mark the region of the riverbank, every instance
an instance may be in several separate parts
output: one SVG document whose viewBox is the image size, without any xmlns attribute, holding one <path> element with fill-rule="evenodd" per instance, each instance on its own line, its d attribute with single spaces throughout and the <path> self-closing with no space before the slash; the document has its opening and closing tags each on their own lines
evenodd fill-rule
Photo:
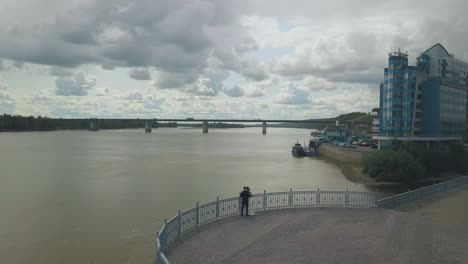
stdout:
<svg viewBox="0 0 468 264">
<path fill-rule="evenodd" d="M 362 167 L 360 164 L 352 163 L 348 163 L 340 162 L 324 156 L 320 156 L 320 158 L 339 167 L 345 177 L 350 181 L 354 183 L 363 184 L 367 186 L 398 186 L 402 184 L 395 182 L 390 182 L 378 181 L 375 179 L 368 176 L 362 172 Z"/>
</svg>

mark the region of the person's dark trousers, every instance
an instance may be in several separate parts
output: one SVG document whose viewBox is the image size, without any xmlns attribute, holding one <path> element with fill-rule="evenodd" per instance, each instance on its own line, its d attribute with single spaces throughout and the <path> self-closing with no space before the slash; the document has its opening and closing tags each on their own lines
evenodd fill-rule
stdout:
<svg viewBox="0 0 468 264">
<path fill-rule="evenodd" d="M 243 214 L 244 210 L 244 206 L 246 209 L 246 215 L 248 215 L 248 200 L 244 200 L 243 198 L 242 202 L 241 213 L 242 216 Z"/>
</svg>

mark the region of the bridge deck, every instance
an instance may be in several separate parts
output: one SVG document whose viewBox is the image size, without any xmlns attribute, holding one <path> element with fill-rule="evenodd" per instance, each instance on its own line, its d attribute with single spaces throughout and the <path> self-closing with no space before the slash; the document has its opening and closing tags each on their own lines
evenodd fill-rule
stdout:
<svg viewBox="0 0 468 264">
<path fill-rule="evenodd" d="M 168 255 L 169 260 L 174 264 L 191 263 L 222 263 L 226 264 L 241 263 L 348 263 L 468 263 L 468 225 L 445 225 L 428 218 L 394 211 L 378 209 L 334 209 L 317 208 L 313 209 L 294 209 L 263 212 L 251 217 L 236 217 L 209 225 L 187 237 L 183 242 L 178 242 Z"/>
</svg>

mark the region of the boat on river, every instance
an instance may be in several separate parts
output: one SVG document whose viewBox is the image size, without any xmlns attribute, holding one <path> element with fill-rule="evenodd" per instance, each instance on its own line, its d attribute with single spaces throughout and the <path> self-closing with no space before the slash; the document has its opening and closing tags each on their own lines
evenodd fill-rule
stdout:
<svg viewBox="0 0 468 264">
<path fill-rule="evenodd" d="M 301 144 L 297 142 L 297 143 L 292 146 L 292 155 L 296 157 L 302 157 L 306 156 L 306 153 L 304 148 Z"/>
</svg>

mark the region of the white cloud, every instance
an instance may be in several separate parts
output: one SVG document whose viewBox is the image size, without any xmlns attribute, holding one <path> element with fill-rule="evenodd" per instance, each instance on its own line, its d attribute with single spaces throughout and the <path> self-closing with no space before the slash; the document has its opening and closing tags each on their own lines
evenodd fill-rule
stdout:
<svg viewBox="0 0 468 264">
<path fill-rule="evenodd" d="M 309 97 L 309 93 L 303 90 L 299 89 L 292 84 L 290 84 L 287 89 L 283 90 L 277 97 L 275 102 L 280 104 L 293 105 L 306 105 L 311 103 L 311 102 L 308 97 Z"/>
<path fill-rule="evenodd" d="M 56 95 L 67 96 L 84 96 L 88 94 L 88 90 L 92 89 L 96 83 L 96 79 L 90 76 L 86 76 L 83 72 L 79 72 L 72 77 L 60 77 L 55 80 L 56 87 L 55 92 Z"/>
<path fill-rule="evenodd" d="M 65 68 L 57 66 L 53 66 L 49 67 L 49 74 L 54 76 L 61 77 L 69 77 L 73 75 L 73 72 Z"/>
<path fill-rule="evenodd" d="M 129 74 L 129 77 L 136 80 L 151 80 L 151 74 L 149 70 L 145 68 L 134 68 L 136 69 L 132 69 Z"/>
<path fill-rule="evenodd" d="M 241 88 L 245 91 L 245 95 L 248 97 L 261 97 L 265 95 L 266 95 L 267 91 L 270 90 L 278 85 L 278 79 L 276 78 L 272 78 L 274 79 L 269 79 L 258 82 L 252 82 L 245 85 Z"/>
<path fill-rule="evenodd" d="M 27 114 L 117 116 L 179 116 L 234 117 L 247 116 L 304 118 L 305 112 L 330 116 L 348 111 L 365 111 L 377 105 L 378 83 L 382 80 L 388 52 L 400 48 L 409 52 L 412 62 L 418 54 L 439 41 L 458 58 L 468 57 L 468 20 L 464 12 L 468 7 L 465 0 L 435 1 L 404 1 L 382 2 L 365 0 L 358 5 L 352 1 L 332 0 L 323 2 L 299 0 L 292 4 L 284 1 L 248 0 L 237 2 L 208 0 L 191 1 L 177 0 L 168 1 L 140 0 L 99 1 L 95 0 L 69 1 L 45 0 L 3 0 L 0 9 L 0 68 L 9 82 L 8 94 L 1 89 L 4 108 Z M 54 80 L 56 85 L 55 94 L 46 94 Z M 147 87 L 130 79 L 146 80 Z M 235 100 L 219 94 L 240 96 Z M 96 77 L 102 86 L 96 88 Z"/>
<path fill-rule="evenodd" d="M 223 92 L 229 96 L 232 97 L 242 97 L 244 95 L 244 91 L 237 85 L 232 86 L 234 87 L 228 88 L 224 88 Z"/>
<path fill-rule="evenodd" d="M 306 76 L 300 83 L 301 86 L 311 91 L 318 91 L 322 90 L 331 91 L 336 90 L 337 86 L 337 84 L 333 82 L 330 82 L 325 79 L 311 76 Z"/>
<path fill-rule="evenodd" d="M 196 95 L 209 96 L 216 96 L 223 88 L 223 87 L 222 83 L 215 80 L 213 80 L 209 78 L 199 78 L 194 84 L 184 89 L 184 92 L 191 93 L 192 93 Z"/>
<path fill-rule="evenodd" d="M 102 88 L 97 90 L 95 95 L 99 97 L 105 96 L 109 95 L 109 89 L 107 88 Z"/>
<path fill-rule="evenodd" d="M 8 85 L 6 81 L 2 79 L 1 75 L 0 78 L 0 114 L 6 113 L 8 114 L 12 114 L 15 112 L 15 108 L 16 104 L 8 90 Z"/>
<path fill-rule="evenodd" d="M 143 96 L 140 92 L 131 92 L 121 98 L 125 100 L 136 101 L 142 101 L 144 97 Z"/>
<path fill-rule="evenodd" d="M 6 81 L 1 78 L 1 75 L 0 77 L 0 90 L 6 91 L 8 89 L 8 85 Z"/>
</svg>

